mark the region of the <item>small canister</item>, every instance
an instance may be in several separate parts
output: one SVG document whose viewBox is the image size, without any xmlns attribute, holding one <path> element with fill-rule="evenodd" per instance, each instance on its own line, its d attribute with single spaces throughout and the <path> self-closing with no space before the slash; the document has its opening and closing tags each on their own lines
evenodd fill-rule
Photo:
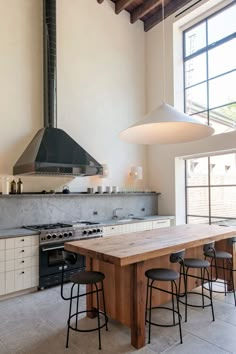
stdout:
<svg viewBox="0 0 236 354">
<path fill-rule="evenodd" d="M 103 192 L 103 186 L 98 186 L 97 188 L 97 192 L 100 194 L 104 193 Z"/>
<path fill-rule="evenodd" d="M 110 186 L 106 186 L 106 193 L 111 193 L 112 189 L 112 187 Z"/>
<path fill-rule="evenodd" d="M 113 186 L 112 189 L 112 193 L 118 193 L 119 189 L 118 190 L 118 186 Z"/>
<path fill-rule="evenodd" d="M 2 187 L 2 194 L 9 194 L 9 177 L 7 176 L 3 176 L 1 177 Z"/>
</svg>

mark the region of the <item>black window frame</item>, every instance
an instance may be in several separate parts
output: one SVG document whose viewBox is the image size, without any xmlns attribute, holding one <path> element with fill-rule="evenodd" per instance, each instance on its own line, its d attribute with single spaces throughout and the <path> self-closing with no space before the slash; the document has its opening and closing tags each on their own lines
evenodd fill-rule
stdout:
<svg viewBox="0 0 236 354">
<path fill-rule="evenodd" d="M 207 117 L 207 124 L 210 125 L 210 112 L 220 108 L 223 108 L 232 105 L 236 105 L 236 101 L 229 102 L 225 104 L 216 106 L 209 108 L 209 83 L 216 78 L 221 77 L 233 72 L 236 72 L 236 60 L 235 63 L 235 68 L 210 78 L 209 77 L 209 66 L 208 61 L 209 63 L 208 55 L 209 51 L 222 45 L 233 39 L 236 39 L 236 32 L 233 33 L 213 43 L 208 44 L 208 23 L 209 19 L 222 12 L 229 8 L 229 7 L 236 6 L 235 2 L 233 2 L 212 14 L 183 31 L 183 76 L 184 98 L 184 110 L 186 113 L 186 107 L 187 103 L 186 96 L 186 90 L 197 86 L 202 83 L 206 83 L 207 101 L 207 105 L 206 109 L 203 109 L 199 111 L 189 114 L 189 116 L 193 116 L 205 113 Z M 206 80 L 194 84 L 186 87 L 186 83 L 185 66 L 187 61 L 194 58 L 203 53 L 206 53 Z M 206 46 L 187 56 L 185 55 L 186 51 L 185 34 L 189 31 L 203 23 L 205 23 L 206 27 Z M 236 128 L 236 121 L 235 123 L 235 130 Z"/>
</svg>

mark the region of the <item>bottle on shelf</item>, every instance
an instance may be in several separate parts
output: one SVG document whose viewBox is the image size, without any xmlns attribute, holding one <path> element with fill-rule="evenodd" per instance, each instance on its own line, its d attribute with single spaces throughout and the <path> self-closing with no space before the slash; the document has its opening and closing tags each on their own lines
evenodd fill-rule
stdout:
<svg viewBox="0 0 236 354">
<path fill-rule="evenodd" d="M 12 194 L 16 194 L 16 183 L 14 179 L 13 179 L 10 184 L 10 193 Z"/>
<path fill-rule="evenodd" d="M 22 194 L 23 192 L 23 181 L 22 183 L 21 179 L 20 177 L 17 183 L 17 194 Z"/>
</svg>

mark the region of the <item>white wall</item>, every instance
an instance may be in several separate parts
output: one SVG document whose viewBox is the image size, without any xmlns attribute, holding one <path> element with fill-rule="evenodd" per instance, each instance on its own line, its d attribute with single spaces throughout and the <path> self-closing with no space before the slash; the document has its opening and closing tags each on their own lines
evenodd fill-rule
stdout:
<svg viewBox="0 0 236 354">
<path fill-rule="evenodd" d="M 132 182 L 128 174 L 131 165 L 142 165 L 144 169 L 144 186 L 147 177 L 146 164 L 146 147 L 130 145 L 119 140 L 118 133 L 123 129 L 132 124 L 146 112 L 145 77 L 146 66 L 145 59 L 145 36 L 142 23 L 130 24 L 128 13 L 122 12 L 118 17 L 114 12 L 113 3 L 107 0 L 101 6 L 94 0 L 57 0 L 57 31 L 58 75 L 58 127 L 64 129 L 99 162 L 108 164 L 112 177 L 103 181 L 104 185 L 130 186 Z M 1 124 L 0 137 L 0 174 L 11 174 L 13 165 L 28 143 L 43 123 L 43 87 L 42 18 L 42 1 L 34 0 L 0 0 L 0 41 L 1 45 L 0 68 L 0 120 Z M 74 179 L 23 177 L 25 190 L 31 191 L 60 188 L 66 183 L 70 183 L 70 188 L 75 191 L 83 190 L 90 185 L 100 185 L 102 181 L 99 177 L 85 178 L 79 177 Z"/>
<path fill-rule="evenodd" d="M 159 214 L 176 215 L 177 223 L 184 223 L 184 191 L 183 186 L 184 182 L 183 177 L 183 163 L 176 161 L 176 170 L 175 167 L 175 158 L 179 156 L 183 156 L 208 152 L 218 151 L 236 148 L 236 132 L 213 136 L 197 142 L 174 145 L 150 146 L 148 150 L 149 176 L 149 182 L 151 187 L 156 190 L 161 192 L 159 199 Z M 182 64 L 181 55 L 181 42 L 177 43 L 173 43 L 174 34 L 181 41 L 181 37 L 179 33 L 174 33 L 173 25 L 176 21 L 175 14 L 167 18 L 164 29 L 165 37 L 165 101 L 179 108 L 183 107 L 183 101 L 181 100 L 182 82 L 181 68 Z M 163 63 L 162 42 L 162 37 L 163 29 L 162 25 L 158 25 L 147 33 L 147 109 L 150 111 L 160 104 L 163 99 Z M 189 11 L 188 21 L 192 18 L 201 13 L 206 11 L 208 5 L 216 4 L 217 8 L 230 1 L 221 2 L 217 0 L 201 1 L 196 12 Z M 179 67 L 179 73 L 174 75 L 174 68 Z M 183 25 L 183 20 L 181 20 L 181 25 Z M 175 176 L 176 172 L 179 175 Z"/>
</svg>

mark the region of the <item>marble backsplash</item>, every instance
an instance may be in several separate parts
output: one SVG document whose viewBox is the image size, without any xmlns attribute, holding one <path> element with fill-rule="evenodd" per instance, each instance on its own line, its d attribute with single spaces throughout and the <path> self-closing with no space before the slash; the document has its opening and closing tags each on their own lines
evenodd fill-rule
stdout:
<svg viewBox="0 0 236 354">
<path fill-rule="evenodd" d="M 46 223 L 65 222 L 80 220 L 99 221 L 111 219 L 113 209 L 118 208 L 123 208 L 118 211 L 120 217 L 127 217 L 129 213 L 139 217 L 144 216 L 158 214 L 158 194 L 152 193 L 132 193 L 128 194 L 106 195 L 83 195 L 79 194 L 61 195 L 42 195 L 0 196 L 0 229 L 15 227 L 19 227 L 26 225 Z"/>
</svg>

